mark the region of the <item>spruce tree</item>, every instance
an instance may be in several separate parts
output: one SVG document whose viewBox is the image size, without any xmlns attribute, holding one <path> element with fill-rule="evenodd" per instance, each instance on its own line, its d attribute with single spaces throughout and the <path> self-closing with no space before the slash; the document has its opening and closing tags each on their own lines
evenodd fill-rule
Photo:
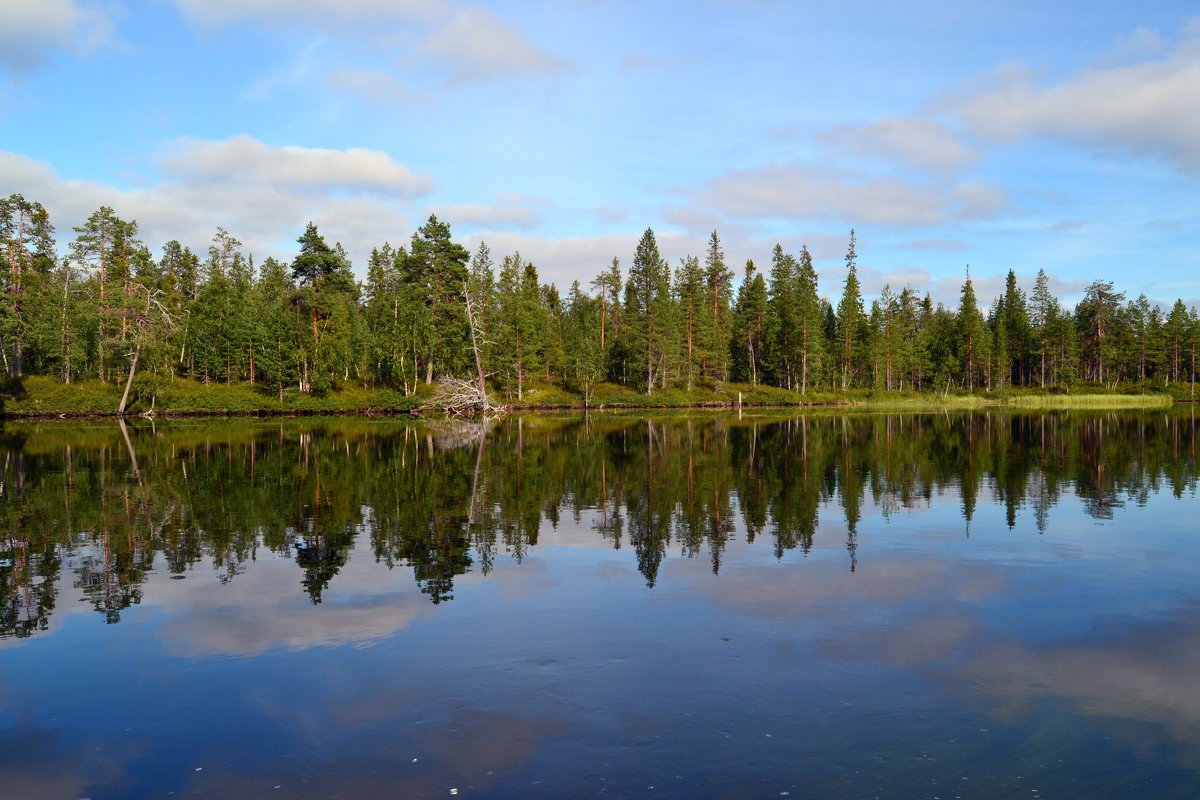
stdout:
<svg viewBox="0 0 1200 800">
<path fill-rule="evenodd" d="M 1031 299 L 1032 321 L 1038 333 L 1040 362 L 1039 369 L 1039 379 L 1041 388 L 1045 388 L 1046 383 L 1047 339 L 1048 326 L 1051 319 L 1056 301 L 1049 289 L 1049 278 L 1044 269 L 1039 269 Z"/>
<path fill-rule="evenodd" d="M 986 339 L 986 330 L 982 314 L 979 310 L 973 284 L 968 274 L 961 291 L 961 300 L 958 317 L 958 339 L 960 347 L 960 366 L 963 385 L 969 392 L 974 390 L 979 377 L 987 363 L 987 354 L 990 348 Z"/>
<path fill-rule="evenodd" d="M 691 391 L 696 377 L 700 374 L 704 361 L 702 357 L 702 321 L 707 310 L 704 274 L 697 257 L 687 256 L 676 270 L 675 297 L 681 331 L 681 346 L 680 359 L 686 390 Z"/>
<path fill-rule="evenodd" d="M 796 385 L 800 346 L 799 339 L 801 326 L 799 318 L 797 264 L 792 256 L 785 253 L 778 242 L 773 251 L 768 290 L 767 351 L 765 358 L 776 384 L 787 389 L 793 389 Z"/>
<path fill-rule="evenodd" d="M 647 228 L 638 244 L 629 274 L 629 284 L 632 288 L 633 307 L 626 306 L 626 311 L 639 334 L 640 345 L 640 373 L 645 376 L 646 393 L 652 395 L 656 381 L 666 381 L 663 374 L 667 366 L 666 361 L 671 307 L 669 267 L 660 254 L 653 231 Z"/>
<path fill-rule="evenodd" d="M 729 380 L 729 342 L 731 334 L 731 311 L 733 272 L 725 265 L 725 256 L 717 231 L 713 230 L 710 237 L 704 265 L 704 276 L 707 293 L 706 311 L 708 316 L 703 326 L 707 330 L 708 340 L 705 355 L 704 371 L 707 376 L 719 381 Z"/>
<path fill-rule="evenodd" d="M 733 336 L 730 344 L 736 379 L 749 382 L 756 386 L 762 372 L 763 351 L 765 347 L 768 294 L 766 283 L 761 273 L 757 272 L 753 260 L 747 260 L 743 280 L 739 288 L 733 316 Z"/>
<path fill-rule="evenodd" d="M 837 311 L 838 360 L 841 376 L 841 387 L 844 391 L 852 384 L 861 359 L 862 341 L 866 320 L 857 272 L 856 237 L 855 232 L 852 228 L 850 235 L 850 242 L 846 258 L 847 274 L 841 299 Z"/>
<path fill-rule="evenodd" d="M 818 279 L 810 253 L 805 245 L 801 249 L 796 275 L 796 314 L 799 325 L 800 376 L 800 392 L 806 394 L 811 376 L 818 374 L 823 354 L 822 317 L 821 299 L 818 294 Z"/>
</svg>

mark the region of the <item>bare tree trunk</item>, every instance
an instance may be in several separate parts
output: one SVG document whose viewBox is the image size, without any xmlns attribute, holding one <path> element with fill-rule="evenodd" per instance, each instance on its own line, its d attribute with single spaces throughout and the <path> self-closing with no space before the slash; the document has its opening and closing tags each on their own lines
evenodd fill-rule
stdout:
<svg viewBox="0 0 1200 800">
<path fill-rule="evenodd" d="M 124 415 L 133 380 L 139 359 L 143 336 L 139 336 L 135 348 L 130 364 L 127 379 L 117 413 L 120 415 Z"/>
<path fill-rule="evenodd" d="M 131 442 L 125 422 L 123 418 L 118 418 L 118 423 L 124 439 L 130 459 L 133 472 L 138 484 L 141 485 L 142 481 L 135 451 Z"/>
<path fill-rule="evenodd" d="M 472 299 L 468 287 L 464 281 L 464 297 L 470 330 L 480 396 L 484 403 L 486 409 L 487 401 L 485 376 L 479 344 Z"/>
</svg>

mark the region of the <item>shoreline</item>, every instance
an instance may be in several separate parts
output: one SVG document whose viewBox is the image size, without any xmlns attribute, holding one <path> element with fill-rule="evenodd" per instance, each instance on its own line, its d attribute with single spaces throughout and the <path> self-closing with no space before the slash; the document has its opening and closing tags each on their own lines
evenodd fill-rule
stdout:
<svg viewBox="0 0 1200 800">
<path fill-rule="evenodd" d="M 612 412 L 766 409 L 921 412 L 926 411 L 1000 409 L 1016 411 L 1157 409 L 1194 403 L 1187 388 L 1175 393 L 1081 387 L 1078 391 L 1008 391 L 997 394 L 928 394 L 859 390 L 843 392 L 814 391 L 805 396 L 774 387 L 742 386 L 697 390 L 670 389 L 647 397 L 623 386 L 606 385 L 592 404 L 555 387 L 534 390 L 524 401 L 505 404 L 503 413 Z M 17 392 L 8 391 L 0 402 L 0 420 L 156 419 L 343 416 L 372 417 L 428 417 L 455 416 L 424 404 L 431 398 L 426 391 L 408 396 L 391 389 L 350 388 L 320 396 L 291 394 L 282 402 L 253 386 L 222 384 L 202 385 L 180 380 L 162 390 L 152 411 L 142 402 L 120 415 L 115 410 L 116 387 L 99 383 L 64 385 L 50 379 L 35 377 L 24 380 Z"/>
</svg>

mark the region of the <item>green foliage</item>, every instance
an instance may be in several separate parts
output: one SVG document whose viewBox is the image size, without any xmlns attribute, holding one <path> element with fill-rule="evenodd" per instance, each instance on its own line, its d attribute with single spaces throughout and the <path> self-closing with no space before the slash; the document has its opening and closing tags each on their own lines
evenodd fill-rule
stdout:
<svg viewBox="0 0 1200 800">
<path fill-rule="evenodd" d="M 762 275 L 758 273 L 752 260 L 747 260 L 743 280 L 738 292 L 733 314 L 732 337 L 730 343 L 732 375 L 735 380 L 744 381 L 757 385 L 764 372 L 764 360 L 767 338 L 767 327 L 769 295 L 766 283 Z"/>
<path fill-rule="evenodd" d="M 103 206 L 75 230 L 70 259 L 59 261 L 49 214 L 37 203 L 13 194 L 0 204 L 0 302 L 0 365 L 9 377 L 50 376 L 79 390 L 82 400 L 62 399 L 62 412 L 106 411 L 81 382 L 98 381 L 120 388 L 134 367 L 133 404 L 161 403 L 182 378 L 208 387 L 245 385 L 287 410 L 291 395 L 312 396 L 315 409 L 353 389 L 390 390 L 415 399 L 438 377 L 483 378 L 501 402 L 598 405 L 614 384 L 640 398 L 627 404 L 664 403 L 736 403 L 729 381 L 747 385 L 742 403 L 761 386 L 785 390 L 770 402 L 865 402 L 861 393 L 927 392 L 943 403 L 960 393 L 983 393 L 989 402 L 1035 386 L 1047 392 L 1150 390 L 1193 399 L 1200 334 L 1196 311 L 1180 301 L 1161 309 L 1143 296 L 1127 303 L 1108 281 L 1094 281 L 1079 304 L 1067 309 L 1051 294 L 1048 273 L 1040 271 L 1027 301 L 1012 270 L 984 318 L 969 279 L 955 308 L 945 308 L 907 286 L 865 301 L 858 278 L 857 234 L 851 230 L 844 283 L 835 305 L 819 295 L 816 266 L 806 246 L 793 256 L 777 244 L 765 275 L 750 262 L 736 289 L 718 233 L 711 233 L 703 259 L 684 254 L 673 273 L 649 228 L 638 241 L 627 281 L 615 257 L 585 289 L 574 283 L 566 297 L 517 252 L 495 265 L 485 242 L 472 257 L 452 239 L 450 225 L 432 216 L 413 234 L 408 248 L 374 247 L 360 286 L 341 243 L 327 244 L 314 222 L 306 226 L 290 264 L 267 258 L 257 270 L 235 235 L 218 227 L 204 261 L 177 241 L 167 241 L 157 262 L 138 238 L 138 224 Z M 229 396 L 230 410 L 267 409 L 259 402 Z M 475 321 L 474 337 L 466 318 L 469 297 Z"/>
<path fill-rule="evenodd" d="M 627 285 L 625 311 L 631 341 L 637 341 L 637 370 L 644 378 L 643 386 L 647 394 L 653 394 L 656 386 L 666 387 L 670 362 L 668 361 L 671 337 L 672 308 L 669 265 L 660 255 L 653 230 L 647 228 L 637 246 Z"/>
<path fill-rule="evenodd" d="M 857 276 L 856 232 L 852 229 L 846 258 L 847 274 L 837 312 L 837 348 L 841 388 L 845 390 L 851 386 L 860 384 L 864 360 L 863 355 L 866 344 L 867 323 L 860 286 Z"/>
</svg>

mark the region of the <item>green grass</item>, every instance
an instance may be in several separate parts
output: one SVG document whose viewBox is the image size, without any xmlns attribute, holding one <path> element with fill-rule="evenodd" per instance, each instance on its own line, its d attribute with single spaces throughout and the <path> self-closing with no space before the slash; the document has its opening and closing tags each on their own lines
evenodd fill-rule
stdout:
<svg viewBox="0 0 1200 800">
<path fill-rule="evenodd" d="M 607 410 L 634 409 L 725 408 L 742 407 L 823 407 L 891 411 L 1001 407 L 1024 409 L 1089 409 L 1160 408 L 1190 400 L 1190 384 L 1168 387 L 1124 386 L 1120 387 L 1084 386 L 1010 389 L 992 394 L 893 392 L 863 389 L 840 391 L 813 389 L 804 395 L 779 388 L 746 384 L 698 385 L 690 391 L 676 386 L 647 395 L 625 386 L 603 382 L 595 387 L 588 407 Z M 305 395 L 294 389 L 285 390 L 283 400 L 259 385 L 206 383 L 177 379 L 156 384 L 140 378 L 135 382 L 128 413 L 137 415 L 149 409 L 151 390 L 156 390 L 154 410 L 161 415 L 319 414 L 409 413 L 421 411 L 434 387 L 420 386 L 418 393 L 409 397 L 394 389 L 346 386 L 322 395 Z M 119 404 L 122 386 L 95 381 L 67 384 L 40 375 L 0 384 L 0 411 L 5 417 L 114 415 Z M 533 383 L 520 401 L 498 394 L 493 398 L 514 410 L 582 409 L 583 395 L 551 384 Z"/>
<path fill-rule="evenodd" d="M 1008 398 L 1003 404 L 1012 407 L 1030 409 L 1112 409 L 1135 408 L 1164 408 L 1173 405 L 1173 399 L 1169 394 L 1157 393 L 1153 394 L 1083 394 L 1061 395 L 1026 395 Z"/>
<path fill-rule="evenodd" d="M 301 394 L 294 390 L 285 390 L 283 400 L 259 386 L 247 384 L 207 384 L 176 378 L 158 387 L 154 403 L 154 412 L 161 415 L 309 414 L 336 413 L 388 413 L 409 412 L 419 407 L 424 397 L 420 394 L 408 398 L 394 389 L 380 388 L 345 387 L 319 396 Z M 10 381 L 3 395 L 3 415 L 9 417 L 66 415 L 71 416 L 114 415 L 119 405 L 123 386 L 92 381 L 64 384 L 45 376 L 31 376 L 18 381 Z M 134 383 L 128 414 L 140 414 L 150 409 L 149 385 Z"/>
<path fill-rule="evenodd" d="M 85 415 L 115 412 L 120 402 L 121 390 L 114 385 L 93 380 L 68 384 L 63 384 L 52 378 L 41 376 L 32 376 L 19 380 L 9 380 L 5 386 L 2 399 L 4 416 L 67 415 Z"/>
</svg>

